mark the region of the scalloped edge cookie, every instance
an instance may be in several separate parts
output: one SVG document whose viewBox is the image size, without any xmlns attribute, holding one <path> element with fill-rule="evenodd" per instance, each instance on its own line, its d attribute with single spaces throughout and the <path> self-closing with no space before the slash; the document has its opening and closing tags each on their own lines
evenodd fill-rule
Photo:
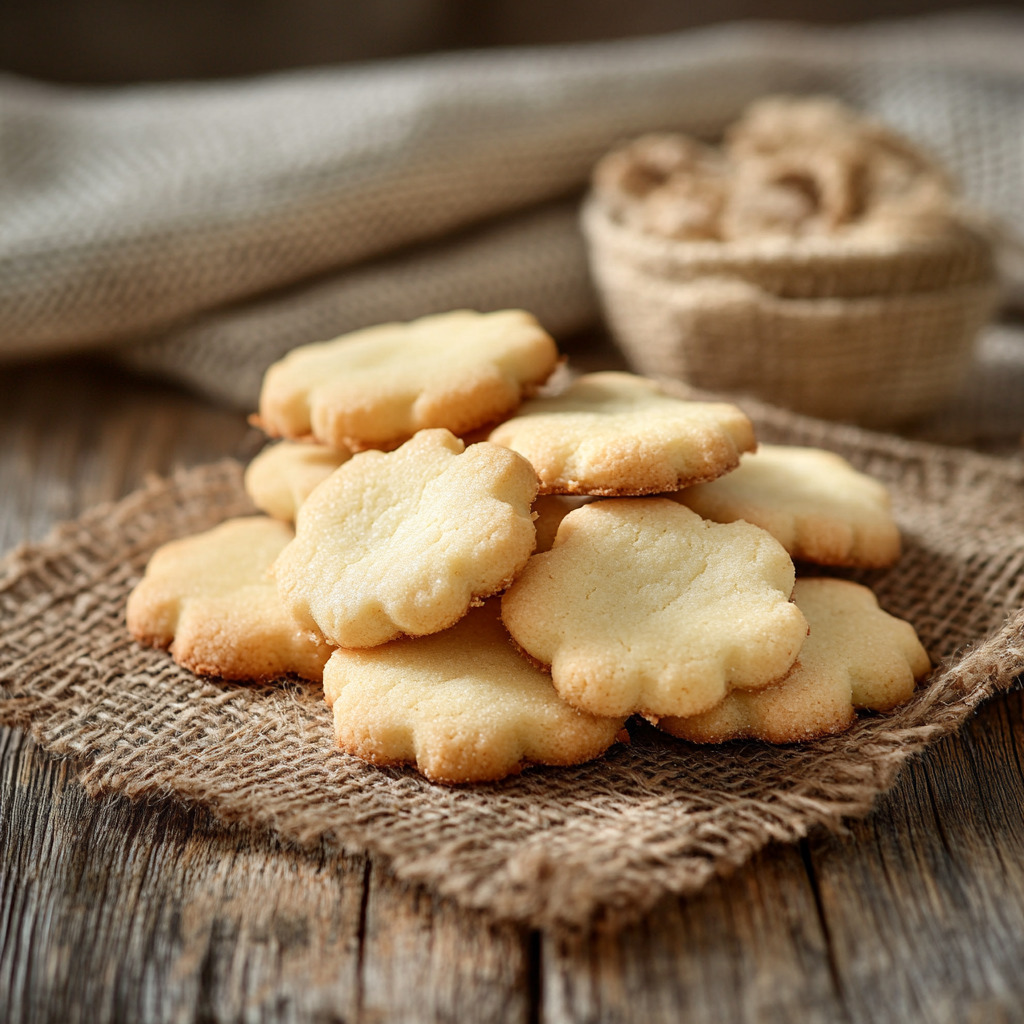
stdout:
<svg viewBox="0 0 1024 1024">
<path fill-rule="evenodd" d="M 129 632 L 144 645 L 168 649 L 175 662 L 196 673 L 235 680 L 261 680 L 291 674 L 319 682 L 331 648 L 314 640 L 283 606 L 269 572 L 271 564 L 292 538 L 292 529 L 278 520 L 259 516 L 231 519 L 208 531 L 164 544 L 152 555 L 143 578 L 129 596 L 125 613 Z"/>
<path fill-rule="evenodd" d="M 732 688 L 761 688 L 787 675 L 807 634 L 807 622 L 790 599 L 795 577 L 792 561 L 778 542 L 763 530 L 746 523 L 712 524 L 679 504 L 663 498 L 627 498 L 593 502 L 572 512 L 561 522 L 552 550 L 533 556 L 502 599 L 502 617 L 514 640 L 528 656 L 551 668 L 554 685 L 565 701 L 594 714 L 620 715 L 638 712 L 660 715 L 691 715 L 710 709 Z"/>
<path fill-rule="evenodd" d="M 445 428 L 462 435 L 506 417 L 555 370 L 559 356 L 554 342 L 532 315 L 519 309 L 488 313 L 460 310 L 407 322 L 377 325 L 324 342 L 298 347 L 266 370 L 256 421 L 270 437 L 310 438 L 340 450 L 393 449 L 422 429 Z"/>
<path fill-rule="evenodd" d="M 244 474 L 244 488 L 256 507 L 268 515 L 285 522 L 293 523 L 298 509 L 315 487 L 351 457 L 352 452 L 341 452 L 324 445 L 305 442 L 280 441 L 265 446 L 250 462 Z"/>
<path fill-rule="evenodd" d="M 337 650 L 324 671 L 325 698 L 333 710 L 336 742 L 342 750 L 378 765 L 410 764 L 433 782 L 461 783 L 497 780 L 533 764 L 569 765 L 595 759 L 616 741 L 625 719 L 593 716 L 574 709 L 559 698 L 549 676 L 515 651 L 499 618 L 498 598 L 472 610 L 452 628 L 426 637 L 399 640 L 367 650 Z"/>
<path fill-rule="evenodd" d="M 536 477 L 528 462 L 507 449 L 485 442 L 467 447 L 447 430 L 424 430 L 394 452 L 366 451 L 356 455 L 316 488 L 298 511 L 295 539 L 282 551 L 273 569 L 283 601 L 299 621 L 334 644 L 345 647 L 371 647 L 403 635 L 425 635 L 451 627 L 472 605 L 505 588 L 528 560 L 536 542 L 531 506 L 536 494 Z"/>
<path fill-rule="evenodd" d="M 762 444 L 755 453 L 744 454 L 737 469 L 715 481 L 690 487 L 671 496 L 707 519 L 725 523 L 742 519 L 764 528 L 779 540 L 794 558 L 825 565 L 856 567 L 885 567 L 895 563 L 901 552 L 900 532 L 892 514 L 889 495 L 884 485 L 854 468 L 838 454 L 816 448 Z"/>
<path fill-rule="evenodd" d="M 519 452 L 537 469 L 541 493 L 619 496 L 661 493 L 715 478 L 739 465 L 740 453 L 757 447 L 750 418 L 732 404 L 689 401 L 668 395 L 652 380 L 622 372 L 604 372 L 582 375 L 560 394 L 526 401 L 518 414 L 491 431 L 490 440 Z"/>
<path fill-rule="evenodd" d="M 887 711 L 911 698 L 917 681 L 929 672 L 931 663 L 911 624 L 882 610 L 872 590 L 859 584 L 841 579 L 807 578 L 797 581 L 793 599 L 809 621 L 810 633 L 792 673 L 781 683 L 756 693 L 734 691 L 717 707 L 707 713 L 687 718 L 664 717 L 656 724 L 671 735 L 695 742 L 714 743 L 749 737 L 776 744 L 800 742 L 846 731 L 856 720 L 855 709 Z"/>
</svg>

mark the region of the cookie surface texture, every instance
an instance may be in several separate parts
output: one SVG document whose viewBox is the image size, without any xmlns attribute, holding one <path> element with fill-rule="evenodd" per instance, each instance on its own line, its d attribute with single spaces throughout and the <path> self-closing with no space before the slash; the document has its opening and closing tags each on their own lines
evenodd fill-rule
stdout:
<svg viewBox="0 0 1024 1024">
<path fill-rule="evenodd" d="M 888 492 L 883 484 L 860 472 L 835 453 L 811 448 L 763 445 L 754 453 L 744 455 L 737 469 L 715 481 L 686 489 L 673 496 L 705 518 L 724 523 L 742 519 L 760 526 L 777 538 L 794 558 L 832 566 L 884 567 L 892 564 L 900 557 L 900 532 L 892 516 Z"/>
<path fill-rule="evenodd" d="M 659 727 L 676 736 L 696 742 L 712 743 L 741 738 L 753 738 L 775 743 L 798 742 L 844 731 L 855 721 L 855 709 L 888 710 L 910 698 L 917 681 L 929 671 L 930 662 L 911 625 L 883 611 L 870 589 L 850 581 L 834 579 L 799 579 L 796 584 L 794 600 L 809 621 L 810 633 L 792 673 L 781 683 L 756 693 L 735 691 L 711 712 L 689 718 L 662 718 Z"/>
<path fill-rule="evenodd" d="M 609 495 L 634 495 L 674 491 L 689 484 L 714 479 L 738 465 L 740 453 L 756 446 L 751 420 L 731 404 L 684 401 L 666 394 L 651 380 L 625 373 L 603 372 L 581 376 L 560 395 L 526 401 L 517 415 L 491 431 L 490 440 L 519 452 L 536 468 L 542 493 Z"/>
<path fill-rule="evenodd" d="M 585 715 L 564 703 L 556 694 L 549 676 L 515 651 L 499 618 L 497 597 L 476 608 L 450 629 L 427 637 L 399 640 L 369 650 L 338 650 L 325 668 L 325 698 L 333 707 L 336 739 L 341 749 L 377 764 L 411 764 L 432 780 L 450 783 L 495 780 L 531 764 L 571 765 L 599 756 L 614 740 L 624 720 Z"/>
<path fill-rule="evenodd" d="M 289 525 L 262 516 L 229 520 L 207 532 L 167 543 L 153 554 L 143 578 L 129 596 L 126 618 L 130 633 L 143 644 L 169 649 L 173 659 L 193 672 L 231 679 L 267 679 L 290 673 L 318 682 L 332 649 L 313 640 L 284 607 L 268 569 L 293 536 Z"/>
<path fill-rule="evenodd" d="M 244 477 L 244 488 L 257 507 L 268 515 L 286 522 L 294 522 L 297 510 L 314 488 L 351 456 L 349 451 L 340 452 L 327 446 L 310 443 L 282 441 L 267 446 L 255 456 L 247 468 Z"/>
<path fill-rule="evenodd" d="M 529 656 L 550 667 L 555 688 L 570 704 L 596 714 L 619 715 L 642 712 L 658 715 L 692 715 L 712 708 L 733 688 L 760 688 L 782 678 L 791 668 L 807 633 L 806 619 L 789 599 L 795 582 L 792 560 L 768 533 L 746 523 L 712 524 L 667 498 L 601 500 L 584 506 L 564 518 L 551 550 L 533 557 L 502 600 L 502 616 L 513 638 Z"/>
<path fill-rule="evenodd" d="M 531 509 L 537 486 L 532 467 L 514 452 L 485 442 L 467 447 L 447 430 L 422 431 L 395 452 L 365 451 L 354 456 L 316 489 L 298 511 L 295 539 L 281 554 L 273 568 L 282 597 L 297 619 L 339 647 L 373 647 L 403 634 L 415 636 L 437 632 L 454 624 L 474 603 L 505 588 L 529 557 L 536 539 Z"/>
<path fill-rule="evenodd" d="M 459 435 L 493 422 L 515 410 L 524 396 L 546 380 L 557 364 L 558 356 L 554 342 L 530 314 L 515 309 L 486 314 L 460 311 L 368 328 L 330 341 L 299 347 L 266 371 L 259 406 L 259 423 L 270 436 L 310 437 L 338 449 L 394 448 L 421 429 L 443 427 Z"/>
</svg>

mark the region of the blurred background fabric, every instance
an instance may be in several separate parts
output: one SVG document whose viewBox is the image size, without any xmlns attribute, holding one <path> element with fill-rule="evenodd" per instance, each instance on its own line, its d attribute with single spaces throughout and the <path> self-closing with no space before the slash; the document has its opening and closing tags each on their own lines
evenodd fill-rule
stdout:
<svg viewBox="0 0 1024 1024">
<path fill-rule="evenodd" d="M 447 50 L 560 44 L 658 34 L 741 20 L 774 20 L 820 24 L 840 24 L 934 13 L 972 6 L 960 0 L 768 0 L 556 0 L 250 0 L 48 0 L 6 0 L 0 7 L 0 67 L 28 77 L 68 83 L 117 83 L 248 76 L 292 68 L 382 59 Z M 1024 8 L 1024 0 L 1002 0 L 1002 7 Z"/>
<path fill-rule="evenodd" d="M 958 176 L 969 200 L 991 214 L 1007 238 L 1024 237 L 1024 14 L 1007 11 L 837 26 L 744 21 L 640 38 L 569 44 L 564 39 L 614 34 L 606 4 L 581 5 L 543 33 L 530 31 L 538 4 L 509 5 L 473 23 L 468 4 L 447 5 L 447 21 L 428 0 L 351 6 L 377 15 L 332 49 L 297 48 L 287 62 L 297 66 L 331 59 L 331 66 L 282 71 L 254 39 L 280 31 L 283 52 L 289 54 L 289 24 L 257 4 L 184 4 L 181 39 L 169 35 L 162 53 L 135 53 L 131 3 L 102 0 L 110 35 L 94 60 L 61 61 L 61 40 L 74 26 L 61 22 L 44 59 L 0 33 L 5 76 L 0 79 L 0 358 L 17 359 L 95 348 L 240 407 L 253 408 L 264 368 L 292 347 L 370 324 L 459 307 L 531 309 L 558 338 L 593 326 L 599 317 L 578 225 L 578 203 L 594 161 L 614 143 L 649 130 L 678 129 L 713 139 L 752 100 L 767 93 L 830 93 L 875 114 L 934 152 Z M 22 1 L 6 13 L 30 43 L 41 6 Z M 445 47 L 490 46 L 497 42 L 560 43 L 394 56 Z M 1024 293 L 1012 260 L 1007 263 L 1008 301 Z M 236 48 L 223 47 L 223 18 L 236 26 Z M 638 27 L 656 32 L 666 26 L 654 18 Z"/>
</svg>

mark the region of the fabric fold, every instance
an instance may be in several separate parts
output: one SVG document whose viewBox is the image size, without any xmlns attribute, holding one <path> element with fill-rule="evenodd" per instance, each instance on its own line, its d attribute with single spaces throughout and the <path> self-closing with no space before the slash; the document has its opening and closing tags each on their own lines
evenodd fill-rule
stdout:
<svg viewBox="0 0 1024 1024">
<path fill-rule="evenodd" d="M 233 324 L 246 304 L 254 317 L 283 290 L 304 288 L 317 306 L 325 276 L 338 281 L 337 316 L 310 313 L 308 333 L 295 329 L 295 340 L 310 341 L 370 322 L 471 304 L 487 288 L 479 282 L 506 275 L 500 302 L 536 309 L 547 286 L 523 264 L 517 271 L 497 244 L 476 259 L 477 274 L 438 275 L 423 302 L 382 302 L 371 269 L 387 258 L 426 259 L 434 243 L 442 263 L 456 235 L 522 217 L 524 228 L 550 203 L 581 194 L 593 162 L 616 141 L 647 131 L 672 128 L 713 137 L 754 98 L 769 92 L 829 92 L 882 117 L 935 152 L 960 177 L 970 201 L 992 213 L 1011 234 L 1024 235 L 1019 186 L 1024 177 L 1024 75 L 1019 62 L 1024 17 L 962 15 L 838 29 L 745 23 L 647 39 L 558 47 L 456 54 L 281 74 L 243 81 L 88 89 L 48 86 L 7 77 L 0 84 L 0 358 L 23 358 L 146 340 L 132 362 L 203 388 L 194 357 L 195 323 L 204 319 L 206 344 L 221 344 L 248 373 L 262 373 L 269 350 L 213 323 Z M 535 243 L 552 247 L 540 263 L 579 245 L 577 226 L 567 218 Z M 587 282 L 575 276 L 565 303 L 596 317 Z M 174 339 L 194 339 L 176 360 Z M 224 397 L 248 402 L 249 388 Z"/>
<path fill-rule="evenodd" d="M 576 226 L 576 203 L 571 201 L 533 208 L 514 217 L 453 236 L 446 241 L 371 262 L 249 302 L 215 310 L 177 328 L 116 350 L 116 357 L 126 365 L 170 378 L 225 404 L 247 411 L 255 410 L 265 368 L 295 347 L 310 341 L 330 338 L 368 325 L 464 308 L 488 311 L 526 305 L 520 299 L 529 294 L 528 308 L 555 337 L 566 337 L 592 324 L 597 319 L 597 302 L 590 284 L 585 251 Z"/>
</svg>

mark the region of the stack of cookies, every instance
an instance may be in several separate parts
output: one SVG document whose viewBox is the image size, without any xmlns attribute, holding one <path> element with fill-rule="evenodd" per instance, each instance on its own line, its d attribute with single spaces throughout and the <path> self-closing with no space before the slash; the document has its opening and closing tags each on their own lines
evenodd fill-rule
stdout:
<svg viewBox="0 0 1024 1024">
<path fill-rule="evenodd" d="M 191 671 L 233 679 L 263 679 L 289 673 L 323 683 L 340 749 L 378 764 L 411 764 L 434 782 L 495 780 L 531 764 L 565 765 L 594 758 L 627 735 L 623 724 L 635 714 L 690 742 L 714 742 L 743 737 L 787 744 L 835 733 L 851 726 L 857 709 L 886 710 L 907 699 L 930 665 L 912 627 L 882 611 L 869 589 L 841 578 L 797 578 L 793 560 L 833 566 L 886 566 L 899 556 L 900 541 L 884 488 L 827 451 L 757 445 L 750 420 L 733 404 L 680 401 L 646 378 L 620 373 L 589 373 L 556 387 L 548 381 L 561 362 L 554 342 L 527 312 L 457 313 L 386 325 L 296 350 L 266 373 L 257 422 L 275 441 L 251 463 L 244 482 L 262 516 L 239 519 L 160 548 L 128 601 L 128 629 L 143 643 L 165 648 Z"/>
</svg>

